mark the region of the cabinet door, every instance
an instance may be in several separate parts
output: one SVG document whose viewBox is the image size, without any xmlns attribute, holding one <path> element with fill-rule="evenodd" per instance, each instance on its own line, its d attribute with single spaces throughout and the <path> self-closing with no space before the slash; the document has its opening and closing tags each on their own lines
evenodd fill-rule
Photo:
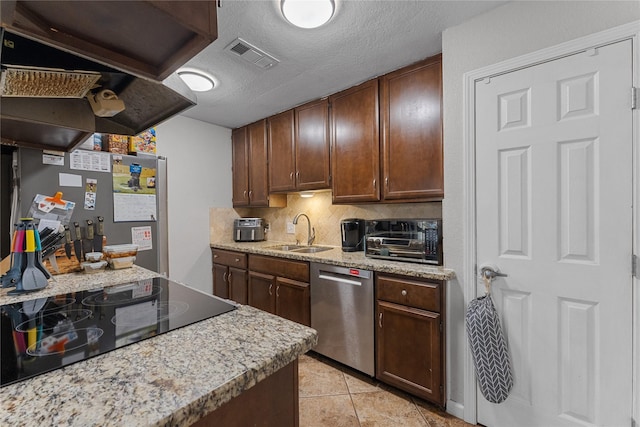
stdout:
<svg viewBox="0 0 640 427">
<path fill-rule="evenodd" d="M 309 284 L 279 277 L 276 280 L 276 314 L 282 317 L 305 325 L 310 327 L 310 293 Z"/>
<path fill-rule="evenodd" d="M 440 328 L 441 320 L 441 314 L 407 307 L 382 301 L 377 301 L 377 350 L 376 377 L 382 381 L 440 405 L 444 405 L 442 343 Z"/>
<path fill-rule="evenodd" d="M 213 294 L 218 297 L 228 299 L 229 297 L 229 292 L 227 279 L 228 271 L 228 267 L 221 265 L 217 264 L 213 264 Z"/>
<path fill-rule="evenodd" d="M 247 206 L 249 202 L 248 164 L 249 158 L 247 140 L 247 128 L 243 127 L 232 131 L 232 174 L 233 183 L 232 200 L 233 206 Z"/>
<path fill-rule="evenodd" d="M 229 294 L 229 298 L 236 302 L 247 305 L 248 301 L 247 276 L 247 272 L 246 270 L 229 267 L 228 276 Z"/>
<path fill-rule="evenodd" d="M 295 173 L 296 169 L 294 139 L 294 113 L 292 109 L 271 117 L 268 120 L 268 144 L 269 154 L 268 158 L 269 184 L 269 190 L 270 192 L 295 190 Z"/>
<path fill-rule="evenodd" d="M 261 120 L 248 126 L 247 130 L 249 145 L 249 202 L 251 206 L 269 206 L 268 193 L 267 147 L 266 120 Z"/>
<path fill-rule="evenodd" d="M 444 196 L 442 118 L 441 112 L 442 82 L 441 54 L 421 62 L 381 77 L 381 118 L 383 162 L 383 198 L 390 200 L 413 199 L 440 199 Z"/>
<path fill-rule="evenodd" d="M 380 177 L 378 105 L 378 80 L 373 80 L 334 95 L 330 97 L 331 121 L 331 142 L 332 152 L 331 159 L 333 203 L 369 202 L 380 200 L 379 177 Z"/>
<path fill-rule="evenodd" d="M 275 277 L 271 275 L 253 272 L 249 271 L 248 288 L 248 304 L 254 307 L 270 313 L 275 314 Z"/>
<path fill-rule="evenodd" d="M 296 160 L 296 184 L 298 190 L 307 190 L 324 189 L 330 187 L 329 132 L 328 107 L 328 100 L 324 99 L 306 104 L 295 109 L 295 138 Z"/>
</svg>

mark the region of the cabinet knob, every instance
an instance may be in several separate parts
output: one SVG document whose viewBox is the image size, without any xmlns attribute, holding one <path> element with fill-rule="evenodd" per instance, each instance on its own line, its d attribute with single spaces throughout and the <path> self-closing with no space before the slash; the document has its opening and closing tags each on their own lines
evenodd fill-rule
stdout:
<svg viewBox="0 0 640 427">
<path fill-rule="evenodd" d="M 401 293 L 402 296 L 407 296 L 407 292 L 406 290 L 402 290 Z"/>
<path fill-rule="evenodd" d="M 235 258 L 235 262 L 240 262 L 240 259 L 239 258 Z"/>
<path fill-rule="evenodd" d="M 272 293 L 273 288 L 273 284 L 270 284 L 269 289 L 269 295 L 273 295 L 273 291 Z"/>
<path fill-rule="evenodd" d="M 232 280 L 232 274 L 233 273 L 229 272 L 227 278 L 227 282 L 230 284 Z"/>
<path fill-rule="evenodd" d="M 246 199 L 247 197 L 247 192 L 245 189 L 243 192 L 243 198 Z"/>
<path fill-rule="evenodd" d="M 376 185 L 377 182 L 376 179 L 373 179 L 373 188 L 375 189 L 377 188 Z"/>
<path fill-rule="evenodd" d="M 279 290 L 280 286 L 277 286 L 276 289 L 276 297 L 280 298 L 279 297 Z"/>
<path fill-rule="evenodd" d="M 379 314 L 379 327 L 382 328 L 383 326 L 382 322 L 383 318 L 383 314 L 381 311 Z"/>
<path fill-rule="evenodd" d="M 388 190 L 389 187 L 389 179 L 387 176 L 385 179 L 385 185 Z"/>
<path fill-rule="evenodd" d="M 290 172 L 290 181 L 293 181 L 294 172 Z"/>
<path fill-rule="evenodd" d="M 215 256 L 214 254 L 214 259 L 219 257 L 220 256 L 216 254 Z"/>
<path fill-rule="evenodd" d="M 227 278 L 228 274 L 226 271 L 223 275 L 223 282 L 227 282 Z"/>
</svg>

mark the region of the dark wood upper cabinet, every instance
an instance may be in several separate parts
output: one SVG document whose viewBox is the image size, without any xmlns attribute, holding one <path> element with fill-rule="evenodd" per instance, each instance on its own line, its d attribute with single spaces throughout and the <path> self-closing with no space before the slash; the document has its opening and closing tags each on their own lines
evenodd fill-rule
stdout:
<svg viewBox="0 0 640 427">
<path fill-rule="evenodd" d="M 232 131 L 232 171 L 233 175 L 232 194 L 232 200 L 233 206 L 249 206 L 249 200 L 248 195 L 249 189 L 249 184 L 248 177 L 249 169 L 248 164 L 249 158 L 248 154 L 247 133 L 247 127 L 242 127 Z"/>
<path fill-rule="evenodd" d="M 232 135 L 233 190 L 232 199 L 234 207 L 250 206 L 255 207 L 286 207 L 286 195 L 282 194 L 269 195 L 268 186 L 267 135 L 266 118 L 247 126 L 233 130 Z"/>
<path fill-rule="evenodd" d="M 41 41 L 135 75 L 160 81 L 166 78 L 211 43 L 217 39 L 217 13 L 215 1 L 3 1 L 0 13 L 1 25 L 12 32 Z"/>
<path fill-rule="evenodd" d="M 330 188 L 330 165 L 328 99 L 323 99 L 295 108 L 295 134 L 296 186 L 297 190 L 312 190 Z"/>
<path fill-rule="evenodd" d="M 380 200 L 380 171 L 378 105 L 378 80 L 375 79 L 333 95 L 329 98 L 331 123 L 331 159 L 333 203 L 345 203 L 374 202 Z"/>
<path fill-rule="evenodd" d="M 330 173 L 329 150 L 328 100 L 324 99 L 315 101 L 268 118 L 269 152 L 269 192 L 278 192 L 312 190 L 330 188 L 329 177 Z"/>
<path fill-rule="evenodd" d="M 247 130 L 249 149 L 249 195 L 250 205 L 255 206 L 268 206 L 268 179 L 267 156 L 267 143 L 266 120 L 261 120 L 248 126 Z"/>
<path fill-rule="evenodd" d="M 383 200 L 440 200 L 444 195 L 442 118 L 442 77 L 441 54 L 386 75 L 380 78 L 381 102 L 381 129 L 383 160 L 382 166 L 383 192 Z"/>
<path fill-rule="evenodd" d="M 268 118 L 269 163 L 269 191 L 273 192 L 282 191 L 295 191 L 295 181 L 296 161 L 294 139 L 294 110 L 289 110 Z"/>
</svg>

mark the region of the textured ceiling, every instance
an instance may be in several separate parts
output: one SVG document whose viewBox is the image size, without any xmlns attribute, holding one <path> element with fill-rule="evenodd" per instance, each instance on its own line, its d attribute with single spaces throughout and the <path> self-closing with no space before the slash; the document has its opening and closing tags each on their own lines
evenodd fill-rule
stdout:
<svg viewBox="0 0 640 427">
<path fill-rule="evenodd" d="M 336 0 L 337 10 L 330 22 L 317 29 L 299 29 L 286 22 L 279 11 L 279 0 L 244 1 L 238 0 L 222 0 L 218 13 L 218 39 L 185 65 L 206 70 L 217 79 L 217 87 L 208 93 L 197 93 L 198 105 L 186 111 L 182 115 L 229 128 L 236 128 L 309 101 L 326 96 L 440 52 L 442 31 L 505 3 L 504 1 L 472 1 Z M 280 63 L 270 69 L 263 70 L 224 50 L 226 46 L 239 37 L 278 59 Z"/>
</svg>

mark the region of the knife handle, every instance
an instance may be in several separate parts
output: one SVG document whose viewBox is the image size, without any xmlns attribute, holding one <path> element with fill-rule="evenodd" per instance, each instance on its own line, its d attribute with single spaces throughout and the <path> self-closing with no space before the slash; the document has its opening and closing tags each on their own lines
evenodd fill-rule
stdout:
<svg viewBox="0 0 640 427">
<path fill-rule="evenodd" d="M 81 240 L 81 233 L 80 226 L 78 222 L 74 222 L 75 234 L 75 240 Z"/>
<path fill-rule="evenodd" d="M 92 240 L 93 240 L 94 234 L 93 220 L 89 219 L 87 221 L 86 219 L 87 225 L 87 239 Z"/>
<path fill-rule="evenodd" d="M 65 231 L 65 235 L 66 243 L 70 243 L 69 244 L 72 242 L 71 233 L 70 229 L 68 225 L 65 225 L 64 227 Z"/>
<path fill-rule="evenodd" d="M 104 234 L 104 219 L 102 216 L 98 216 L 98 229 L 97 234 L 103 236 Z"/>
</svg>

